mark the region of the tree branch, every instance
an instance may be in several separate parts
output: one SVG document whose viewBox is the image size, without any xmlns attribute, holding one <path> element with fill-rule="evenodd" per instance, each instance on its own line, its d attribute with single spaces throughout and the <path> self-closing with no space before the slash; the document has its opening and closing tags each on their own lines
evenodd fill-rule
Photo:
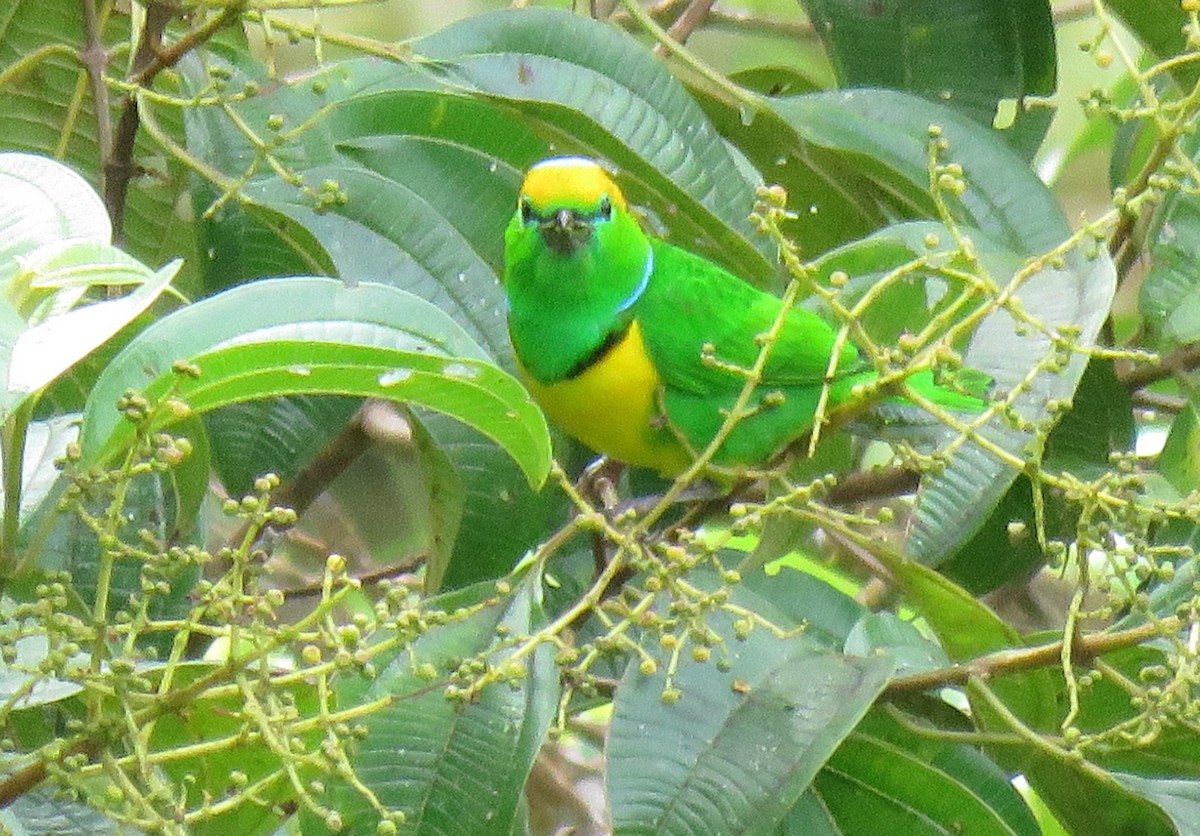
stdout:
<svg viewBox="0 0 1200 836">
<path fill-rule="evenodd" d="M 702 23 L 715 3 L 715 0 L 693 0 L 670 26 L 666 32 L 678 43 L 684 44 L 690 36 Z M 667 49 L 660 43 L 655 46 L 655 52 L 662 57 L 667 56 Z"/>
<path fill-rule="evenodd" d="M 839 478 L 837 484 L 829 490 L 825 498 L 826 502 L 832 505 L 843 506 L 871 500 L 897 496 L 914 492 L 919 485 L 920 477 L 919 472 L 901 467 L 888 467 L 853 472 Z"/>
<path fill-rule="evenodd" d="M 884 690 L 884 695 L 891 695 L 922 691 L 950 685 L 963 685 L 973 678 L 987 679 L 1061 664 L 1064 643 L 1060 640 L 1049 644 L 1029 648 L 1009 649 L 985 655 L 967 662 L 936 670 L 894 679 Z M 1092 634 L 1072 640 L 1072 659 L 1076 664 L 1083 665 L 1104 654 L 1140 644 L 1146 641 L 1177 631 L 1183 627 L 1182 619 L 1173 616 L 1163 620 L 1116 632 Z"/>
<path fill-rule="evenodd" d="M 1157 364 L 1146 363 L 1127 366 L 1117 370 L 1118 379 L 1132 392 L 1149 385 L 1169 378 L 1177 373 L 1189 371 L 1200 368 L 1200 342 L 1182 346 L 1159 360 Z"/>
<path fill-rule="evenodd" d="M 141 87 L 150 85 L 159 72 L 174 65 L 187 53 L 211 38 L 221 29 L 238 20 L 246 4 L 242 2 L 233 3 L 195 29 L 190 31 L 169 47 L 163 47 L 163 36 L 169 21 L 183 10 L 175 2 L 160 2 L 147 3 L 145 24 L 134 58 L 129 80 Z M 109 155 L 104 157 L 104 198 L 113 226 L 115 243 L 120 243 L 124 237 L 123 222 L 129 186 L 136 171 L 134 163 L 134 148 L 140 124 L 139 104 L 137 94 L 126 95 Z"/>
<path fill-rule="evenodd" d="M 100 160 L 103 164 L 111 158 L 113 136 L 112 131 L 110 103 L 104 77 L 108 64 L 108 55 L 103 42 L 102 33 L 103 25 L 97 12 L 95 0 L 82 0 L 86 38 L 85 47 L 78 57 L 88 71 L 93 96 L 97 123 L 97 131 Z M 101 191 L 105 192 L 107 188 L 106 184 L 105 169 L 102 164 L 101 169 L 102 180 Z"/>
</svg>

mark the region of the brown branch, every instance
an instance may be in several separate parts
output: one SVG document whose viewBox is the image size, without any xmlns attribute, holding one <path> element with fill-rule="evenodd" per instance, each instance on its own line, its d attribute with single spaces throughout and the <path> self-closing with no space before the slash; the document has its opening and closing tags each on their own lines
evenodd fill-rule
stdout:
<svg viewBox="0 0 1200 836">
<path fill-rule="evenodd" d="M 914 492 L 919 485 L 920 477 L 919 472 L 901 467 L 888 467 L 854 472 L 839 478 L 838 483 L 830 489 L 825 498 L 826 502 L 833 505 L 843 506 L 871 500 L 897 496 Z"/>
<path fill-rule="evenodd" d="M 47 763 L 43 760 L 38 760 L 25 767 L 4 776 L 0 783 L 0 808 L 6 808 L 23 795 L 37 786 L 46 779 L 48 772 Z M 100 750 L 100 742 L 94 739 L 85 739 L 76 742 L 63 753 L 64 757 L 82 754 L 93 760 Z"/>
<path fill-rule="evenodd" d="M 109 100 L 107 87 L 104 81 L 109 59 L 102 38 L 102 24 L 96 8 L 96 0 L 83 0 L 85 31 L 85 47 L 79 56 L 88 73 L 93 95 L 97 124 L 97 130 L 100 159 L 102 163 L 110 159 L 112 146 L 111 104 Z M 105 179 L 101 181 L 101 192 L 106 191 Z M 104 178 L 104 165 L 100 170 Z"/>
<path fill-rule="evenodd" d="M 693 0 L 670 26 L 667 31 L 668 35 L 677 43 L 684 44 L 690 36 L 703 22 L 714 4 L 716 0 Z M 658 44 L 655 48 L 661 55 L 665 55 L 663 44 Z"/>
<path fill-rule="evenodd" d="M 134 75 L 128 80 L 141 86 L 147 86 L 161 70 L 172 67 L 189 52 L 210 39 L 219 31 L 237 20 L 245 8 L 246 2 L 232 4 L 226 7 L 216 16 L 197 28 L 186 33 L 170 47 L 163 48 L 161 44 L 161 32 L 149 55 L 143 55 L 139 48 L 139 59 L 146 58 L 144 65 L 140 62 L 135 63 Z M 171 16 L 181 11 L 181 7 L 168 6 Z M 155 8 L 157 4 L 151 4 L 150 8 Z"/>
<path fill-rule="evenodd" d="M 231 4 L 214 17 L 184 35 L 169 47 L 163 47 L 163 36 L 169 22 L 184 9 L 172 2 L 151 2 L 146 5 L 146 17 L 141 39 L 135 52 L 129 81 L 142 87 L 150 85 L 159 72 L 174 65 L 186 54 L 211 38 L 221 29 L 238 20 L 245 7 L 245 2 Z M 105 203 L 113 225 L 115 243 L 120 243 L 124 236 L 123 223 L 129 186 L 137 170 L 134 161 L 134 148 L 140 124 L 139 103 L 136 93 L 126 96 L 111 147 L 111 153 L 104 158 Z"/>
<path fill-rule="evenodd" d="M 269 501 L 272 506 L 289 508 L 301 516 L 328 487 L 342 473 L 376 440 L 393 439 L 399 434 L 394 426 L 396 415 L 390 403 L 369 398 L 337 434 L 333 436 L 305 467 L 273 491 Z M 248 524 L 240 527 L 228 540 L 229 548 L 236 548 L 243 542 L 248 528 Z"/>
<path fill-rule="evenodd" d="M 412 556 L 400 563 L 356 577 L 357 582 L 363 587 L 369 587 L 407 574 L 426 559 L 426 554 L 418 554 Z M 286 600 L 295 600 L 320 596 L 323 592 L 325 587 L 324 582 L 320 581 L 309 585 L 281 590 Z"/>
<path fill-rule="evenodd" d="M 1118 379 L 1132 392 L 1149 385 L 1169 378 L 1178 373 L 1200 368 L 1200 342 L 1182 346 L 1161 359 L 1156 364 L 1148 363 L 1127 366 L 1117 370 Z"/>
<path fill-rule="evenodd" d="M 894 679 L 884 690 L 884 695 L 889 695 L 917 692 L 950 685 L 963 685 L 973 678 L 987 679 L 1060 664 L 1062 660 L 1063 640 L 1030 648 L 1002 650 L 979 657 L 971 661 L 936 670 Z M 1101 655 L 1136 645 L 1181 629 L 1184 621 L 1176 616 L 1125 630 L 1108 633 L 1097 633 L 1072 640 L 1072 657 L 1075 664 L 1084 665 Z"/>
<path fill-rule="evenodd" d="M 1132 403 L 1135 407 L 1163 412 L 1176 413 L 1183 411 L 1188 405 L 1188 401 L 1184 398 L 1143 389 L 1133 392 L 1131 396 Z"/>
</svg>

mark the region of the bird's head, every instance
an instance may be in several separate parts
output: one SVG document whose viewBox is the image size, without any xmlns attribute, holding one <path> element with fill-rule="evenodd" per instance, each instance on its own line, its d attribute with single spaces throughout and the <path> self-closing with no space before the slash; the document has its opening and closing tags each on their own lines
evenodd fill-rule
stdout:
<svg viewBox="0 0 1200 836">
<path fill-rule="evenodd" d="M 550 250 L 560 255 L 570 256 L 586 246 L 614 220 L 615 215 L 626 213 L 628 208 L 624 196 L 605 170 L 592 160 L 579 157 L 557 157 L 542 161 L 528 171 L 520 192 L 517 209 L 511 228 L 524 236 L 536 234 Z"/>
</svg>

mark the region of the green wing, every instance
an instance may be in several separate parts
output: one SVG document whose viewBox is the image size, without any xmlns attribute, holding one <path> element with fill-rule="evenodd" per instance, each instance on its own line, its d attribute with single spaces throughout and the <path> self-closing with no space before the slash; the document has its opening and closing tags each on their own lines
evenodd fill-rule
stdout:
<svg viewBox="0 0 1200 836">
<path fill-rule="evenodd" d="M 747 368 L 754 363 L 761 348 L 755 337 L 769 330 L 780 312 L 780 299 L 753 287 L 705 259 L 660 241 L 653 241 L 655 264 L 652 278 L 636 310 L 651 357 L 666 386 L 700 395 L 740 390 L 745 378 L 700 361 L 706 343 L 719 361 Z M 763 387 L 822 384 L 836 340 L 836 331 L 816 313 L 798 307 L 791 310 L 770 355 L 763 379 Z M 847 342 L 841 350 L 836 376 L 866 370 L 866 366 L 855 347 Z"/>
<path fill-rule="evenodd" d="M 641 326 L 649 355 L 662 380 L 664 404 L 669 421 L 698 452 L 714 437 L 745 383 L 745 376 L 701 359 L 707 344 L 716 360 L 744 368 L 752 367 L 761 349 L 756 337 L 769 330 L 780 313 L 780 299 L 758 290 L 706 260 L 662 242 L 653 241 L 655 264 L 650 283 L 633 311 Z M 807 431 L 816 412 L 836 341 L 836 331 L 816 313 L 795 307 L 788 314 L 751 403 L 758 410 L 735 428 L 714 460 L 728 466 L 764 464 L 784 446 Z M 829 407 L 847 400 L 854 385 L 875 375 L 852 344 L 843 344 L 829 397 Z"/>
</svg>

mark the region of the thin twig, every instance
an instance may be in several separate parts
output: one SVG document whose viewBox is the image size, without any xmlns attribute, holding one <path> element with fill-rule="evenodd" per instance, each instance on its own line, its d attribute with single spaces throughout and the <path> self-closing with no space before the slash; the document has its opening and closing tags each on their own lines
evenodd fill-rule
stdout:
<svg viewBox="0 0 1200 836">
<path fill-rule="evenodd" d="M 1189 406 L 1187 399 L 1177 396 L 1164 394 L 1144 389 L 1132 392 L 1131 399 L 1133 406 L 1144 409 L 1162 412 L 1176 413 L 1181 412 Z"/>
<path fill-rule="evenodd" d="M 368 399 L 352 417 L 296 475 L 272 491 L 270 502 L 274 507 L 287 507 L 301 516 L 330 485 L 341 474 L 376 440 L 386 435 L 395 437 L 388 427 L 395 415 L 389 402 Z M 246 523 L 228 539 L 231 548 L 240 543 L 248 527 Z"/>
<path fill-rule="evenodd" d="M 409 557 L 402 562 L 356 577 L 356 582 L 363 588 L 368 588 L 387 580 L 397 578 L 409 573 L 417 566 L 426 560 L 426 555 L 418 554 Z M 309 585 L 281 590 L 286 600 L 295 600 L 321 596 L 325 589 L 324 581 L 319 581 Z"/>
<path fill-rule="evenodd" d="M 173 66 L 189 52 L 210 39 L 220 30 L 238 20 L 245 7 L 246 2 L 238 2 L 230 5 L 195 29 L 190 31 L 169 47 L 163 47 L 163 35 L 170 20 L 181 11 L 173 3 L 149 3 L 146 7 L 146 18 L 141 39 L 135 54 L 129 81 L 141 87 L 149 86 L 160 71 Z M 123 222 L 129 186 L 136 171 L 134 163 L 134 149 L 140 122 L 138 95 L 131 94 L 126 96 L 109 155 L 104 158 L 105 202 L 113 225 L 115 242 L 119 244 L 123 237 Z"/>
<path fill-rule="evenodd" d="M 1156 364 L 1145 363 L 1126 367 L 1117 371 L 1117 376 L 1129 391 L 1135 391 L 1157 382 L 1167 379 L 1178 373 L 1200 368 L 1200 342 L 1183 346 L 1164 357 Z"/>
<path fill-rule="evenodd" d="M 1003 650 L 982 656 L 967 662 L 936 670 L 895 679 L 885 688 L 884 694 L 899 694 L 953 685 L 963 685 L 973 678 L 987 679 L 1060 664 L 1065 642 L 1058 641 L 1029 648 Z M 1126 630 L 1088 635 L 1074 640 L 1071 656 L 1076 665 L 1085 664 L 1095 657 L 1139 644 L 1181 629 L 1183 625 L 1182 619 L 1173 616 L 1157 622 L 1148 623 Z"/>
<path fill-rule="evenodd" d="M 82 0 L 85 28 L 85 48 L 78 56 L 88 72 L 91 85 L 97 122 L 98 145 L 101 160 L 106 161 L 110 159 L 113 141 L 110 105 L 107 86 L 103 80 L 108 66 L 108 54 L 102 38 L 103 25 L 96 8 L 96 0 Z M 105 191 L 106 185 L 102 180 L 101 191 Z"/>
<path fill-rule="evenodd" d="M 667 31 L 668 35 L 680 44 L 686 43 L 691 34 L 698 28 L 705 19 L 716 0 L 692 0 L 688 6 L 670 26 Z M 665 57 L 670 53 L 661 41 L 653 48 L 660 57 Z"/>
</svg>

